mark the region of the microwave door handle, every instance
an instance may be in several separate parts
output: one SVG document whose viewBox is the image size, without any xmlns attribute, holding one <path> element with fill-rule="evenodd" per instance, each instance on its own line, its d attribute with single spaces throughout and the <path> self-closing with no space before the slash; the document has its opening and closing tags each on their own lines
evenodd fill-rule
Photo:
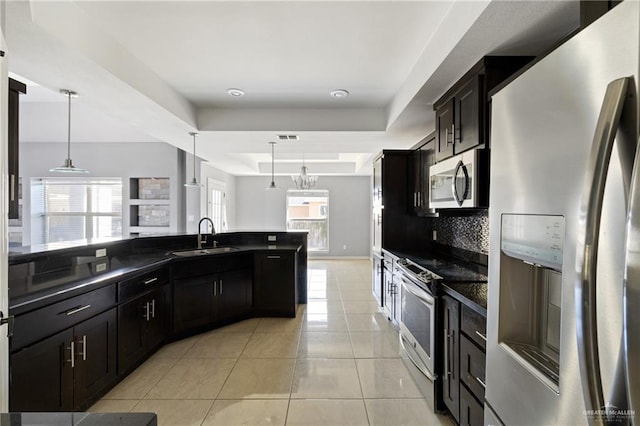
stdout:
<svg viewBox="0 0 640 426">
<path fill-rule="evenodd" d="M 605 185 L 613 145 L 627 92 L 628 78 L 621 78 L 609 83 L 599 115 L 588 161 L 579 216 L 576 250 L 576 270 L 578 274 L 576 282 L 575 300 L 578 352 L 584 401 L 586 410 L 593 410 L 594 415 L 589 417 L 590 424 L 605 424 L 606 416 L 602 414 L 602 409 L 605 405 L 600 368 L 597 331 L 596 282 L 598 242 Z"/>
<path fill-rule="evenodd" d="M 468 184 L 469 186 L 468 172 L 466 167 L 462 161 L 459 161 L 456 166 L 454 170 L 452 182 L 452 191 L 453 197 L 458 206 L 462 206 L 463 203 L 468 193 Z M 462 198 L 459 197 L 456 184 L 458 175 L 461 170 L 464 175 L 465 189 Z"/>
<path fill-rule="evenodd" d="M 625 264 L 624 295 L 625 299 L 624 312 L 624 350 L 627 390 L 627 398 L 630 410 L 640 410 L 640 372 L 636 364 L 640 356 L 640 342 L 638 338 L 640 334 L 640 317 L 637 313 L 640 308 L 640 148 L 636 152 L 629 194 L 629 206 L 627 218 L 627 226 L 625 242 Z"/>
</svg>

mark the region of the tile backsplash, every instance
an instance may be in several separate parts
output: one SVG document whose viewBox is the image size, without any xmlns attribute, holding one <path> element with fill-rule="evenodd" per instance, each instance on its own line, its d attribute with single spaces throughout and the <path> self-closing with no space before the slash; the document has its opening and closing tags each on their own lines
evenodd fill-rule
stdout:
<svg viewBox="0 0 640 426">
<path fill-rule="evenodd" d="M 466 212 L 462 215 L 456 216 L 441 216 L 433 219 L 432 225 L 432 229 L 437 232 L 437 242 L 446 245 L 478 253 L 488 254 L 489 248 L 489 223 L 487 210 L 478 210 L 476 211 Z"/>
</svg>

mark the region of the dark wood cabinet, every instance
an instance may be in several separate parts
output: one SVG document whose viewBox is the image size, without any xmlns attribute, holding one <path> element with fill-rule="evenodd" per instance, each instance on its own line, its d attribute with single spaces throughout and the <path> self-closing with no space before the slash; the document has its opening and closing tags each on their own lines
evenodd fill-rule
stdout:
<svg viewBox="0 0 640 426">
<path fill-rule="evenodd" d="M 459 385 L 460 381 L 459 372 L 459 330 L 460 326 L 459 311 L 459 302 L 451 297 L 443 296 L 442 301 L 443 325 L 444 329 L 443 340 L 443 398 L 445 404 L 456 421 L 459 422 Z"/>
<path fill-rule="evenodd" d="M 129 371 L 166 339 L 168 330 L 169 310 L 169 285 L 165 284 L 161 287 L 138 296 L 118 306 L 118 373 L 123 374 Z"/>
<path fill-rule="evenodd" d="M 116 379 L 116 324 L 117 318 L 116 309 L 113 308 L 64 331 L 12 354 L 10 360 L 10 411 L 69 411 L 86 409 L 93 397 L 113 384 Z"/>
<path fill-rule="evenodd" d="M 431 216 L 435 215 L 435 210 L 429 208 L 429 190 L 430 186 L 429 179 L 429 170 L 431 165 L 435 164 L 436 150 L 436 143 L 435 132 L 428 136 L 420 143 L 418 148 L 413 150 L 409 156 L 408 165 L 408 191 L 409 213 L 420 216 Z"/>
<path fill-rule="evenodd" d="M 19 120 L 19 98 L 20 94 L 26 94 L 26 85 L 9 77 L 8 104 L 8 164 L 9 194 L 8 215 L 9 219 L 19 219 Z"/>
<path fill-rule="evenodd" d="M 434 103 L 436 130 L 436 160 L 440 161 L 473 148 L 489 148 L 490 109 L 489 104 L 489 92 L 499 84 L 533 59 L 532 57 L 486 56 L 477 63 L 438 100 Z"/>
<path fill-rule="evenodd" d="M 9 409 L 13 412 L 20 412 L 39 411 L 46 412 L 73 411 L 73 370 L 71 364 L 71 349 L 70 345 L 74 337 L 72 329 L 68 329 L 38 343 L 23 349 L 10 357 L 10 378 Z"/>
<path fill-rule="evenodd" d="M 197 332 L 216 325 L 250 317 L 253 312 L 253 286 L 251 266 L 252 257 L 247 255 L 204 259 L 184 262 L 174 267 L 173 288 L 173 332 L 179 335 L 187 333 Z M 297 270 L 292 266 L 288 271 L 295 274 Z"/>
<path fill-rule="evenodd" d="M 444 333 L 443 338 L 443 398 L 446 406 L 460 425 L 482 425 L 484 413 L 485 375 L 486 358 L 484 349 L 486 324 L 486 317 L 473 308 L 447 295 L 442 296 L 442 309 Z"/>
<path fill-rule="evenodd" d="M 254 313 L 258 316 L 282 316 L 295 317 L 297 304 L 295 279 L 296 255 L 292 253 L 275 252 L 273 253 L 256 253 L 254 257 Z"/>
<path fill-rule="evenodd" d="M 117 340 L 117 314 L 115 308 L 79 324 L 74 329 L 75 348 L 74 387 L 74 408 L 80 410 L 86 408 L 91 401 L 91 398 L 110 386 L 115 381 L 117 374 L 117 360 L 116 356 Z"/>
</svg>

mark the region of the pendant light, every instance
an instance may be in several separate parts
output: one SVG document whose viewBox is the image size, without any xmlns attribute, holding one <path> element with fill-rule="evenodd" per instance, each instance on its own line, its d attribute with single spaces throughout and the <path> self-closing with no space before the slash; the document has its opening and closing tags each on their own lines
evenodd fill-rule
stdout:
<svg viewBox="0 0 640 426">
<path fill-rule="evenodd" d="M 73 173 L 89 173 L 89 171 L 85 169 L 79 168 L 74 166 L 70 154 L 70 144 L 71 122 L 71 97 L 77 97 L 77 93 L 70 90 L 65 89 L 61 89 L 59 92 L 67 96 L 68 100 L 68 110 L 67 153 L 67 157 L 63 165 L 58 167 L 53 168 L 48 171 L 52 172 Z"/>
<path fill-rule="evenodd" d="M 199 134 L 195 132 L 189 132 L 189 133 L 193 138 L 193 178 L 191 182 L 184 184 L 185 187 L 197 187 L 195 188 L 203 187 L 203 185 L 199 183 L 196 179 L 196 136 Z"/>
<path fill-rule="evenodd" d="M 295 185 L 297 190 L 307 190 L 312 188 L 316 184 L 318 177 L 316 176 L 308 176 L 308 170 L 305 164 L 304 158 L 304 154 L 303 152 L 301 172 L 298 176 L 291 176 L 292 179 Z"/>
<path fill-rule="evenodd" d="M 271 146 L 271 181 L 268 187 L 265 188 L 268 190 L 272 190 L 279 189 L 276 185 L 274 179 L 274 147 L 277 142 L 268 142 Z"/>
</svg>

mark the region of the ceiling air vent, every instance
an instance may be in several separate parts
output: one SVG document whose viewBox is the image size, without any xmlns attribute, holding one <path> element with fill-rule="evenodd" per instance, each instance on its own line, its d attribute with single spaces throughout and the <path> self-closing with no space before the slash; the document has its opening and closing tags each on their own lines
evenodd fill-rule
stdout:
<svg viewBox="0 0 640 426">
<path fill-rule="evenodd" d="M 297 135 L 289 134 L 291 135 L 284 134 L 280 134 L 279 136 L 278 134 L 278 139 L 282 141 L 283 140 L 299 140 L 299 136 Z"/>
</svg>

